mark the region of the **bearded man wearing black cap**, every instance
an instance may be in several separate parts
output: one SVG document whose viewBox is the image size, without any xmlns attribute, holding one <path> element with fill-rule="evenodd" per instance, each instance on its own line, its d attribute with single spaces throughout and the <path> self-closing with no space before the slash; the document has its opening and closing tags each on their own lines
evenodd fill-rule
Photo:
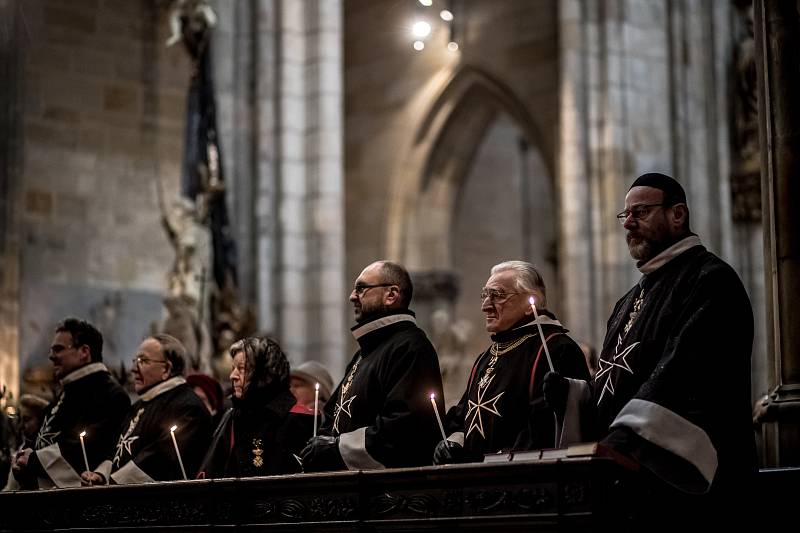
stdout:
<svg viewBox="0 0 800 533">
<path fill-rule="evenodd" d="M 629 250 L 643 278 L 618 301 L 608 322 L 597 374 L 590 383 L 567 379 L 551 372 L 545 379 L 545 399 L 561 415 L 582 395 L 598 426 L 583 436 L 600 440 L 602 447 L 640 471 L 636 505 L 644 516 L 660 513 L 673 517 L 694 507 L 709 511 L 742 491 L 755 469 L 755 448 L 750 409 L 750 360 L 753 338 L 753 315 L 750 302 L 736 271 L 702 245 L 699 237 L 691 232 L 685 191 L 677 181 L 660 173 L 643 174 L 633 184 L 625 197 L 625 209 L 617 215 L 625 230 Z M 682 504 L 669 506 L 669 501 Z"/>
</svg>

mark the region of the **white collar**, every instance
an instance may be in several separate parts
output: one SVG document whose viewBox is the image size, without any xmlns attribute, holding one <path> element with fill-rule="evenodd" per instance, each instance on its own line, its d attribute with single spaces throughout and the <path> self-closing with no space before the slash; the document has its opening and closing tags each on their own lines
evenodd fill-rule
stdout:
<svg viewBox="0 0 800 533">
<path fill-rule="evenodd" d="M 643 274 L 650 274 L 684 252 L 693 247 L 698 246 L 702 246 L 700 239 L 697 235 L 690 235 L 669 247 L 647 262 L 638 267 L 639 271 Z"/>
<path fill-rule="evenodd" d="M 108 372 L 107 366 L 100 362 L 95 362 L 83 366 L 69 373 L 60 380 L 62 386 L 71 383 L 91 374 L 98 372 Z"/>
<path fill-rule="evenodd" d="M 379 318 L 359 326 L 352 330 L 352 335 L 356 340 L 369 333 L 378 329 L 403 321 L 408 321 L 416 324 L 416 321 L 413 315 L 407 314 L 395 314 Z"/>
<path fill-rule="evenodd" d="M 550 318 L 548 315 L 540 314 L 536 319 L 532 321 L 512 329 L 515 330 L 539 324 L 544 325 L 552 325 L 557 326 L 563 328 L 563 325 L 556 319 Z"/>
<path fill-rule="evenodd" d="M 139 397 L 142 402 L 147 402 L 153 399 L 159 395 L 173 389 L 187 382 L 183 376 L 175 376 L 164 381 L 152 387 Z"/>
</svg>

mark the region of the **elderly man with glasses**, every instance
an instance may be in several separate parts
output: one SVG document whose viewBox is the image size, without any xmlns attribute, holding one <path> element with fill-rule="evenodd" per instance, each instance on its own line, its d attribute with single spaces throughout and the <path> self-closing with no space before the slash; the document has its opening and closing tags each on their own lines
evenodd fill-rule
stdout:
<svg viewBox="0 0 800 533">
<path fill-rule="evenodd" d="M 430 463 L 430 456 L 437 441 L 437 422 L 429 399 L 431 393 L 442 399 L 442 385 L 437 353 L 425 334 L 416 324 L 413 312 L 409 310 L 413 288 L 409 274 L 403 266 L 387 261 L 378 261 L 365 268 L 358 277 L 349 298 L 353 305 L 356 323 L 351 331 L 360 348 L 346 369 L 344 378 L 325 405 L 323 415 L 324 421 L 318 436 L 311 439 L 301 454 L 304 471 L 376 469 L 425 465 Z"/>
<path fill-rule="evenodd" d="M 86 485 L 144 483 L 188 478 L 193 480 L 211 440 L 212 425 L 210 413 L 182 375 L 185 364 L 185 348 L 179 340 L 167 334 L 156 334 L 141 343 L 132 363 L 135 391 L 139 396 L 119 430 L 116 448 L 98 468 L 83 473 L 81 477 Z"/>
<path fill-rule="evenodd" d="M 56 327 L 49 357 L 53 365 L 54 376 L 59 382 L 60 389 L 55 400 L 46 410 L 35 441 L 26 443 L 12 459 L 12 474 L 6 489 L 64 488 L 81 486 L 80 472 L 85 471 L 85 462 L 96 467 L 113 448 L 118 428 L 130 406 L 128 395 L 110 374 L 102 361 L 103 338 L 100 332 L 89 323 L 76 318 L 67 318 Z M 80 434 L 85 431 L 86 461 L 80 443 Z"/>
<path fill-rule="evenodd" d="M 599 439 L 604 448 L 643 474 L 632 492 L 638 499 L 629 506 L 645 516 L 660 514 L 666 519 L 677 519 L 720 511 L 722 502 L 734 509 L 755 467 L 755 448 L 750 406 L 750 358 L 753 339 L 753 315 L 750 302 L 736 271 L 704 247 L 698 236 L 690 231 L 689 212 L 683 187 L 671 177 L 654 172 L 637 177 L 625 197 L 625 209 L 618 216 L 625 230 L 628 249 L 643 277 L 617 303 L 609 320 L 597 373 L 590 384 L 550 374 L 545 379 L 545 399 L 559 412 L 574 398 L 586 398 L 585 410 L 595 422 L 595 433 L 587 432 L 583 438 Z"/>
<path fill-rule="evenodd" d="M 489 278 L 481 292 L 481 309 L 485 316 L 485 328 L 491 335 L 492 344 L 474 363 L 465 392 L 459 403 L 449 411 L 446 422 L 448 438 L 439 442 L 432 457 L 435 464 L 482 461 L 485 454 L 506 450 L 523 450 L 556 447 L 562 432 L 553 411 L 545 405 L 542 396 L 542 381 L 550 367 L 540 333 L 544 335 L 553 365 L 566 376 L 588 380 L 589 375 L 584 355 L 578 344 L 567 335 L 567 331 L 547 308 L 545 285 L 541 276 L 531 263 L 520 261 L 508 261 L 492 267 Z M 537 318 L 529 300 L 534 297 L 538 311 Z"/>
</svg>

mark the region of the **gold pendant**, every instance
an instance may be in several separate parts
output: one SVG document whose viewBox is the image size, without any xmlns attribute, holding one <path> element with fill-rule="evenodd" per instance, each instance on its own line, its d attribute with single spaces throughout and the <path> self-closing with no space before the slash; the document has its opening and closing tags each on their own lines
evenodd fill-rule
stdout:
<svg viewBox="0 0 800 533">
<path fill-rule="evenodd" d="M 625 335 L 629 332 L 639 315 L 643 304 L 644 293 L 644 289 L 642 289 L 641 293 L 635 300 L 633 305 L 633 309 L 629 315 L 629 319 L 623 330 L 623 335 Z"/>
<path fill-rule="evenodd" d="M 262 440 L 255 437 L 253 440 L 253 448 L 252 452 L 254 456 L 252 460 L 253 465 L 257 468 L 263 467 L 264 461 L 261 455 L 263 455 Z"/>
</svg>

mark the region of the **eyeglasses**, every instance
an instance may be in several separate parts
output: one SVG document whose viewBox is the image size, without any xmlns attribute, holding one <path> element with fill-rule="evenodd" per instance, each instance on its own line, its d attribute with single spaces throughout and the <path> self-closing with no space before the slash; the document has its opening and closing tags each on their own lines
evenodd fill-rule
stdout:
<svg viewBox="0 0 800 533">
<path fill-rule="evenodd" d="M 480 296 L 482 302 L 488 298 L 490 302 L 495 303 L 499 303 L 504 301 L 514 295 L 523 294 L 516 292 L 505 292 L 500 290 L 483 288 L 481 291 Z"/>
<path fill-rule="evenodd" d="M 389 287 L 397 285 L 395 284 L 386 284 L 388 283 L 380 284 L 372 284 L 374 285 L 366 284 L 361 284 L 357 283 L 354 287 L 354 291 L 357 297 L 361 297 L 366 291 L 372 288 L 385 287 Z"/>
<path fill-rule="evenodd" d="M 138 367 L 144 365 L 152 363 L 157 364 L 167 364 L 167 360 L 160 360 L 150 359 L 146 357 L 137 356 L 132 359 L 132 364 Z"/>
<path fill-rule="evenodd" d="M 51 346 L 49 352 L 50 354 L 55 355 L 59 354 L 64 351 L 68 349 L 72 349 L 75 347 L 73 346 L 65 346 L 57 344 Z"/>
<path fill-rule="evenodd" d="M 652 207 L 666 206 L 668 204 L 661 203 L 656 204 L 644 204 L 632 206 L 630 209 L 626 209 L 615 216 L 623 225 L 630 215 L 634 220 L 639 220 L 645 218 L 649 213 Z"/>
</svg>

